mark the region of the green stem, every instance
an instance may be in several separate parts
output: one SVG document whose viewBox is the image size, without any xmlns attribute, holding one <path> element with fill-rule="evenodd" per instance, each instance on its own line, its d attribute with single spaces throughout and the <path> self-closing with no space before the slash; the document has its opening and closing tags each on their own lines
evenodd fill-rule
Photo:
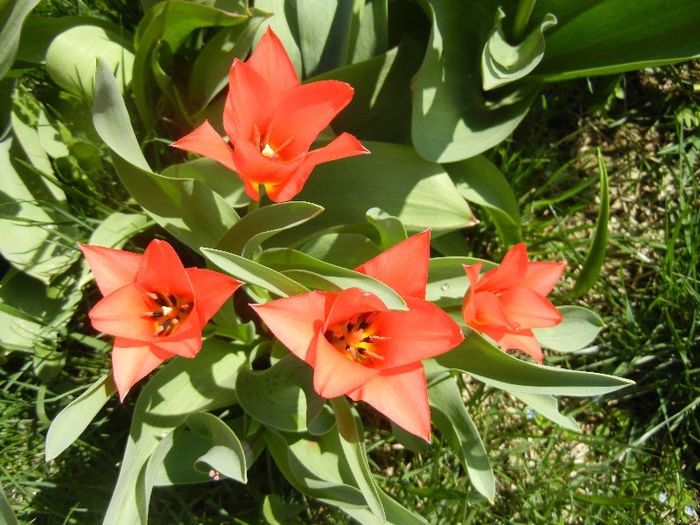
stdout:
<svg viewBox="0 0 700 525">
<path fill-rule="evenodd" d="M 529 22 L 536 0 L 520 0 L 517 9 L 513 25 L 512 35 L 513 39 L 513 43 L 517 43 L 521 42 L 524 36 L 526 28 Z"/>
</svg>

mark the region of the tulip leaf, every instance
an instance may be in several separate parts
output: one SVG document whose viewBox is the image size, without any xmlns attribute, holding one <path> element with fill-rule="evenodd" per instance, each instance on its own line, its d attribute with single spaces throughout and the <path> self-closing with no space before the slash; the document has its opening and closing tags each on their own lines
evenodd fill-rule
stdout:
<svg viewBox="0 0 700 525">
<path fill-rule="evenodd" d="M 499 6 L 496 16 L 496 23 L 483 49 L 481 59 L 482 84 L 484 90 L 488 91 L 522 78 L 529 74 L 542 60 L 545 50 L 544 31 L 557 24 L 557 18 L 548 12 L 539 24 L 520 42 L 514 45 L 509 42 L 502 23 L 506 15 Z"/>
<path fill-rule="evenodd" d="M 259 263 L 283 272 L 299 270 L 317 275 L 323 280 L 331 285 L 335 289 L 327 291 L 338 291 L 353 287 L 357 287 L 374 294 L 381 299 L 388 308 L 395 310 L 407 310 L 406 303 L 394 290 L 380 281 L 366 275 L 319 260 L 296 250 L 280 248 L 265 250 L 258 258 Z"/>
<path fill-rule="evenodd" d="M 380 233 L 380 247 L 382 251 L 386 250 L 407 238 L 406 230 L 400 220 L 396 217 L 390 215 L 378 208 L 371 208 L 366 212 L 367 221 Z"/>
<path fill-rule="evenodd" d="M 471 332 L 462 344 L 450 351 L 435 358 L 438 363 L 445 367 L 460 370 L 485 383 L 510 392 L 574 396 L 596 396 L 605 394 L 633 384 L 631 380 L 608 375 L 564 369 L 535 364 L 512 357 L 488 342 L 476 332 Z"/>
<path fill-rule="evenodd" d="M 209 248 L 200 248 L 206 258 L 219 268 L 247 284 L 257 285 L 279 296 L 283 297 L 310 292 L 307 288 L 285 275 L 262 264 L 228 252 Z"/>
<path fill-rule="evenodd" d="M 212 159 L 206 157 L 202 157 L 190 161 L 174 164 L 162 170 L 161 175 L 171 178 L 186 179 L 194 179 L 204 184 L 217 193 L 232 207 L 239 207 L 246 206 L 250 201 L 249 197 L 245 194 L 243 182 L 235 173 Z"/>
<path fill-rule="evenodd" d="M 430 259 L 428 278 L 426 290 L 426 300 L 439 303 L 443 307 L 460 304 L 469 287 L 469 281 L 462 265 L 471 265 L 480 262 L 482 263 L 482 272 L 495 268 L 497 264 L 481 259 L 469 257 L 454 257 L 442 257 Z"/>
<path fill-rule="evenodd" d="M 214 246 L 219 239 L 238 219 L 234 210 L 216 193 L 197 180 L 168 178 L 151 172 L 147 162 L 140 149 L 129 120 L 129 116 L 114 79 L 106 64 L 98 60 L 93 120 L 97 132 L 110 149 L 118 176 L 126 188 L 143 208 L 162 226 L 181 241 L 196 250 L 201 246 Z"/>
<path fill-rule="evenodd" d="M 273 493 L 265 496 L 262 508 L 262 513 L 266 523 L 270 525 L 286 525 L 292 523 L 301 523 L 298 519 L 298 515 L 307 508 L 305 504 L 297 503 L 287 503 L 278 495 Z"/>
<path fill-rule="evenodd" d="M 364 235 L 355 233 L 330 232 L 315 236 L 301 247 L 301 251 L 317 259 L 347 268 L 353 268 L 358 266 L 379 254 L 380 250 Z"/>
<path fill-rule="evenodd" d="M 189 415 L 228 406 L 236 402 L 234 386 L 239 367 L 247 360 L 241 346 L 215 339 L 206 339 L 198 355 L 193 359 L 175 357 L 154 375 L 142 390 L 135 405 L 129 437 L 119 473 L 119 477 L 104 519 L 104 525 L 119 525 L 125 523 L 147 523 L 148 503 L 157 471 L 153 467 L 147 477 L 145 467 L 162 438 L 185 421 Z"/>
<path fill-rule="evenodd" d="M 228 74 L 234 58 L 244 60 L 251 50 L 254 37 L 264 19 L 256 9 L 256 14 L 250 18 L 248 22 L 230 27 L 223 28 L 209 40 L 197 56 L 192 67 L 188 88 L 189 97 L 199 104 L 202 109 L 212 101 L 214 97 L 228 85 Z"/>
<path fill-rule="evenodd" d="M 280 40 L 295 69 L 297 76 L 301 78 L 303 72 L 302 57 L 299 47 L 294 36 L 298 31 L 294 5 L 285 0 L 256 0 L 255 5 L 258 9 L 272 14 L 267 25 L 272 29 Z M 260 27 L 256 35 L 255 41 L 259 41 L 267 27 Z"/>
<path fill-rule="evenodd" d="M 46 52 L 46 70 L 53 80 L 63 89 L 89 102 L 93 100 L 96 70 L 96 58 L 100 57 L 116 77 L 120 93 L 124 93 L 131 82 L 134 57 L 131 43 L 119 34 L 108 30 L 98 25 L 86 24 L 74 26 L 60 33 L 53 39 Z"/>
<path fill-rule="evenodd" d="M 385 513 L 386 521 L 380 521 L 368 507 L 361 492 L 354 484 L 354 478 L 345 460 L 338 432 L 329 432 L 317 437 L 312 442 L 300 434 L 283 434 L 269 429 L 265 434 L 265 440 L 275 462 L 291 485 L 304 494 L 324 502 L 338 507 L 360 523 L 368 525 L 380 525 L 384 523 L 392 525 L 428 525 L 425 520 L 402 506 L 380 489 L 378 493 L 380 501 Z"/>
<path fill-rule="evenodd" d="M 2 79 L 11 68 L 14 62 L 19 44 L 22 27 L 27 16 L 30 12 L 39 2 L 39 0 L 11 0 L 3 3 L 0 15 L 0 23 L 2 27 L 0 30 L 0 79 Z"/>
<path fill-rule="evenodd" d="M 595 312 L 583 307 L 570 305 L 557 308 L 562 315 L 562 322 L 554 327 L 537 329 L 533 329 L 534 334 L 541 346 L 560 352 L 573 352 L 584 348 L 591 344 L 601 330 L 605 326 L 603 321 Z"/>
<path fill-rule="evenodd" d="M 351 133 L 361 139 L 406 144 L 410 144 L 411 84 L 412 77 L 420 67 L 420 58 L 423 50 L 420 44 L 411 38 L 404 38 L 398 46 L 378 56 L 333 70 L 312 78 L 313 81 L 329 79 L 345 81 L 354 88 L 355 93 L 349 105 L 333 121 L 334 129 Z"/>
<path fill-rule="evenodd" d="M 597 217 L 596 226 L 586 259 L 573 287 L 563 298 L 567 300 L 580 296 L 594 286 L 597 281 L 605 259 L 606 248 L 608 240 L 608 224 L 610 212 L 610 202 L 607 171 L 600 150 L 597 151 L 600 176 L 600 205 Z"/>
<path fill-rule="evenodd" d="M 305 432 L 308 424 L 319 412 L 325 400 L 314 391 L 312 382 L 313 372 L 312 368 L 294 355 L 288 355 L 268 369 L 260 372 L 242 368 L 236 382 L 236 390 L 239 404 L 248 414 L 267 426 L 279 430 L 293 432 Z"/>
<path fill-rule="evenodd" d="M 153 87 L 154 81 L 152 65 L 153 56 L 158 46 L 167 45 L 174 54 L 195 29 L 210 27 L 227 27 L 243 23 L 248 20 L 251 13 L 243 3 L 237 3 L 238 11 L 233 13 L 193 2 L 179 2 L 160 2 L 147 11 L 139 24 L 135 37 L 136 54 L 134 60 L 132 89 L 138 113 L 147 128 L 153 127 L 155 120 Z"/>
<path fill-rule="evenodd" d="M 519 392 L 517 393 L 509 392 L 514 396 L 543 416 L 562 427 L 576 432 L 580 432 L 580 427 L 572 416 L 566 416 L 560 413 L 558 409 L 558 402 L 556 398 L 550 395 Z"/>
<path fill-rule="evenodd" d="M 413 148 L 403 145 L 366 141 L 362 144 L 371 151 L 371 155 L 363 155 L 335 161 L 317 166 L 297 198 L 324 206 L 325 212 L 313 222 L 275 239 L 276 243 L 289 245 L 292 239 L 297 240 L 329 227 L 366 224 L 366 213 L 368 209 L 376 207 L 397 218 L 403 223 L 407 231 L 416 232 L 431 228 L 435 230 L 451 230 L 473 225 L 475 221 L 467 203 L 458 193 L 454 185 L 442 166 L 426 161 L 418 156 Z"/>
<path fill-rule="evenodd" d="M 312 219 L 323 211 L 322 207 L 308 202 L 296 201 L 284 202 L 286 203 L 273 204 L 262 207 L 246 215 L 229 229 L 220 240 L 215 248 L 250 258 L 260 244 L 281 231 L 295 227 Z"/>
<path fill-rule="evenodd" d="M 425 361 L 426 375 L 430 377 L 428 391 L 433 423 L 441 432 L 455 450 L 466 470 L 475 489 L 492 503 L 495 497 L 495 477 L 489 461 L 487 452 L 482 441 L 477 428 L 465 408 L 461 393 L 454 379 L 448 371 L 431 361 Z"/>
<path fill-rule="evenodd" d="M 496 2 L 456 2 L 452 0 L 432 0 L 429 5 L 432 12 L 432 29 L 425 57 L 413 83 L 412 127 L 412 141 L 418 153 L 426 159 L 438 162 L 452 162 L 475 156 L 500 143 L 513 131 L 525 116 L 539 89 L 539 82 L 515 82 L 486 93 L 482 90 L 481 73 L 481 53 L 493 25 L 497 6 Z"/>
<path fill-rule="evenodd" d="M 214 470 L 217 474 L 245 483 L 247 482 L 246 456 L 242 445 L 235 433 L 223 420 L 205 411 L 188 415 L 184 423 L 192 430 L 185 430 L 182 425 L 173 430 L 169 435 L 170 443 L 166 443 L 166 438 L 157 447 L 166 446 L 168 449 L 159 465 L 153 459 L 159 459 L 160 453 L 154 452 L 148 468 L 158 468 L 155 481 L 155 486 L 211 481 L 210 472 Z"/>
<path fill-rule="evenodd" d="M 82 394 L 63 409 L 53 420 L 47 432 L 45 451 L 46 460 L 50 461 L 55 458 L 77 439 L 94 418 L 99 411 L 116 392 L 116 388 L 111 374 L 107 374 L 99 379 Z"/>
<path fill-rule="evenodd" d="M 501 171 L 490 161 L 485 157 L 480 155 L 475 157 L 458 162 L 446 165 L 445 168 L 455 184 L 460 194 L 471 203 L 483 206 L 492 219 L 504 243 L 508 245 L 514 245 L 523 240 L 520 228 L 520 215 L 517 201 L 510 184 Z"/>
<path fill-rule="evenodd" d="M 561 2 L 557 0 L 537 1 L 532 17 L 540 17 L 545 12 L 554 12 L 560 23 L 547 34 L 547 50 L 541 63 L 533 73 L 549 81 L 597 75 L 607 75 L 696 58 L 700 55 L 700 42 L 697 37 L 697 29 L 700 18 L 700 3 L 683 0 L 652 0 L 644 2 L 629 2 L 625 0 L 581 0 L 574 2 Z"/>
<path fill-rule="evenodd" d="M 363 428 L 360 418 L 352 409 L 344 395 L 330 400 L 335 415 L 342 451 L 358 486 L 364 497 L 371 512 L 383 523 L 386 519 L 385 513 L 379 496 L 380 490 L 377 486 L 370 469 L 363 439 Z"/>
<path fill-rule="evenodd" d="M 13 138 L 9 137 L 0 142 L 0 173 L 2 173 L 2 190 L 0 194 L 0 205 L 2 209 L 0 216 L 0 254 L 14 267 L 47 284 L 53 278 L 67 269 L 80 256 L 73 246 L 66 246 L 65 237 L 74 238 L 77 234 L 73 227 L 59 226 L 61 219 L 55 213 L 50 213 L 51 207 L 62 209 L 65 199 L 63 192 L 51 182 L 52 172 L 49 158 L 45 158 L 50 170 L 49 175 L 17 161 L 22 156 L 15 145 Z M 13 113 L 13 132 L 24 135 L 22 144 L 28 156 L 34 146 L 40 148 L 36 131 L 20 121 Z M 41 202 L 50 204 L 42 206 Z M 45 154 L 42 148 L 39 152 Z"/>
<path fill-rule="evenodd" d="M 3 524 L 8 525 L 19 525 L 19 523 L 6 496 L 2 487 L 0 484 L 0 520 Z"/>
</svg>

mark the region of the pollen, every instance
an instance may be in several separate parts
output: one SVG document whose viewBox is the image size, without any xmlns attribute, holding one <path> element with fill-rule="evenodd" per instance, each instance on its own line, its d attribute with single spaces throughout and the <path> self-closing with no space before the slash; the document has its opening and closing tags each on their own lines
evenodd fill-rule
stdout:
<svg viewBox="0 0 700 525">
<path fill-rule="evenodd" d="M 273 157 L 276 155 L 275 151 L 271 148 L 269 144 L 266 144 L 262 150 L 261 151 L 262 154 L 267 157 Z"/>
<path fill-rule="evenodd" d="M 159 291 L 154 291 L 146 292 L 145 297 L 145 301 L 149 311 L 141 313 L 141 318 L 152 320 L 154 327 L 154 335 L 160 337 L 165 337 L 174 333 L 191 312 L 193 306 L 193 302 L 192 298 L 172 294 L 166 289 Z"/>
<path fill-rule="evenodd" d="M 337 324 L 325 331 L 325 337 L 333 346 L 350 360 L 371 368 L 376 367 L 384 361 L 380 341 L 388 339 L 377 334 L 376 326 L 373 324 L 378 312 L 369 312 L 356 315 L 346 321 Z"/>
</svg>

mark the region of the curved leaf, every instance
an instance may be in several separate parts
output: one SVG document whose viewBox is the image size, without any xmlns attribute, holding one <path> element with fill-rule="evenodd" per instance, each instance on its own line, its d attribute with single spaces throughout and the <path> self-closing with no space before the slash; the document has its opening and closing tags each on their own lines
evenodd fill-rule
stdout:
<svg viewBox="0 0 700 525">
<path fill-rule="evenodd" d="M 161 171 L 161 175 L 171 178 L 186 179 L 194 179 L 204 184 L 217 193 L 232 207 L 240 207 L 248 205 L 250 199 L 245 193 L 243 181 L 235 173 L 212 159 L 204 157 L 193 160 L 171 165 Z"/>
<path fill-rule="evenodd" d="M 602 319 L 595 312 L 583 307 L 570 305 L 557 308 L 562 315 L 562 323 L 550 328 L 534 329 L 533 332 L 541 346 L 563 353 L 580 350 L 591 344 L 605 325 Z"/>
<path fill-rule="evenodd" d="M 426 300 L 433 302 L 439 302 L 442 307 L 460 304 L 469 287 L 469 281 L 462 265 L 471 265 L 478 262 L 482 262 L 482 271 L 487 271 L 498 266 L 496 263 L 472 257 L 440 257 L 430 259 L 428 278 L 426 290 Z"/>
<path fill-rule="evenodd" d="M 472 331 L 462 344 L 450 351 L 434 359 L 444 367 L 460 370 L 483 382 L 510 392 L 575 396 L 596 396 L 605 394 L 633 384 L 634 382 L 624 378 L 601 374 L 557 368 L 526 362 L 509 355 L 489 343 L 480 335 Z"/>
<path fill-rule="evenodd" d="M 558 402 L 556 398 L 550 395 L 519 392 L 518 393 L 510 392 L 510 394 L 519 399 L 537 412 L 551 421 L 565 428 L 576 432 L 580 432 L 580 427 L 572 416 L 566 416 L 560 413 L 558 409 Z"/>
<path fill-rule="evenodd" d="M 26 17 L 30 12 L 39 2 L 39 0 L 11 0 L 3 3 L 0 23 L 3 25 L 0 31 L 0 79 L 2 79 L 12 66 L 14 62 L 20 39 L 21 30 Z"/>
</svg>

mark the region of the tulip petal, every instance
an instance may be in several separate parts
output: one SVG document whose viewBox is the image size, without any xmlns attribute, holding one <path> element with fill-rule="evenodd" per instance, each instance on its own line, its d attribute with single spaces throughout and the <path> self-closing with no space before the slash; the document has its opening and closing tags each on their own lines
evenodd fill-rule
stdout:
<svg viewBox="0 0 700 525">
<path fill-rule="evenodd" d="M 301 190 L 313 169 L 319 164 L 352 156 L 370 153 L 355 137 L 347 133 L 342 133 L 327 145 L 301 156 L 303 162 L 283 183 L 275 187 L 266 187 L 268 196 L 275 202 L 285 202 L 296 196 Z"/>
<path fill-rule="evenodd" d="M 554 326 L 561 322 L 562 316 L 549 300 L 528 288 L 516 287 L 505 291 L 501 294 L 499 298 L 506 316 L 510 322 L 517 324 L 519 328 L 542 328 Z"/>
<path fill-rule="evenodd" d="M 254 70 L 265 79 L 269 86 L 276 100 L 282 93 L 299 85 L 300 83 L 293 65 L 286 52 L 281 42 L 269 26 L 258 43 L 256 48 L 246 62 Z"/>
<path fill-rule="evenodd" d="M 192 285 L 179 257 L 170 244 L 154 238 L 145 250 L 143 259 L 136 277 L 136 282 L 145 292 L 157 292 L 167 294 L 173 294 L 194 299 L 194 293 Z"/>
<path fill-rule="evenodd" d="M 476 316 L 476 308 L 474 300 L 475 291 L 482 265 L 480 262 L 469 266 L 463 265 L 468 279 L 470 283 L 470 286 L 465 295 L 462 302 L 462 317 L 467 324 Z"/>
<path fill-rule="evenodd" d="M 167 352 L 172 355 L 179 355 L 186 358 L 193 358 L 200 350 L 202 345 L 201 328 L 196 321 L 189 322 L 189 324 L 187 319 L 183 324 L 174 334 L 162 337 L 155 337 L 151 343 L 151 347 Z M 194 311 L 192 315 L 197 314 Z"/>
<path fill-rule="evenodd" d="M 347 321 L 357 314 L 379 311 L 380 312 L 390 311 L 379 298 L 373 294 L 365 291 L 359 288 L 353 287 L 342 291 L 338 294 L 327 315 L 323 329 L 324 331 L 340 323 Z"/>
<path fill-rule="evenodd" d="M 469 326 L 478 326 L 477 330 L 481 331 L 483 327 L 494 327 L 505 330 L 512 330 L 517 328 L 507 316 L 502 304 L 498 296 L 491 292 L 482 292 L 480 291 L 474 294 L 474 301 L 476 310 L 476 314 L 469 324 Z"/>
<path fill-rule="evenodd" d="M 284 93 L 279 100 L 278 107 L 271 130 L 270 146 L 273 150 L 289 141 L 279 153 L 283 157 L 287 159 L 296 157 L 301 154 L 306 153 L 320 132 L 324 130 L 338 113 L 350 103 L 354 93 L 353 88 L 347 83 L 334 80 L 323 80 L 299 86 Z"/>
<path fill-rule="evenodd" d="M 413 297 L 424 299 L 428 275 L 430 244 L 430 229 L 410 237 L 383 252 L 354 270 L 379 280 L 388 285 L 403 297 Z"/>
<path fill-rule="evenodd" d="M 323 334 L 319 334 L 316 343 L 315 362 L 311 364 L 314 368 L 313 382 L 315 391 L 321 396 L 327 398 L 332 398 L 344 395 L 360 387 L 379 373 L 379 369 L 371 368 L 351 360 L 327 341 Z"/>
<path fill-rule="evenodd" d="M 389 339 L 383 341 L 382 347 L 384 358 L 383 366 L 385 370 L 413 363 L 439 355 L 450 350 L 463 341 L 464 337 L 459 326 L 451 317 L 434 304 L 424 300 L 410 297 L 405 297 L 409 311 L 390 311 L 378 315 L 373 324 L 378 334 Z"/>
<path fill-rule="evenodd" d="M 313 365 L 312 357 L 309 353 L 311 343 L 315 341 L 316 336 L 321 332 L 326 318 L 337 295 L 326 292 L 315 291 L 309 293 L 275 300 L 261 305 L 250 305 L 279 341 L 298 357 Z"/>
<path fill-rule="evenodd" d="M 384 371 L 348 395 L 354 400 L 361 400 L 366 402 L 405 430 L 430 442 L 430 410 L 428 402 L 427 387 L 424 370 L 421 362 L 402 367 Z"/>
<path fill-rule="evenodd" d="M 197 310 L 199 318 L 200 327 L 204 326 L 219 309 L 230 296 L 240 287 L 242 283 L 231 277 L 211 270 L 196 268 L 187 268 L 186 271 L 192 285 L 194 291 Z"/>
<path fill-rule="evenodd" d="M 265 135 L 277 109 L 278 96 L 276 97 L 266 79 L 246 63 L 235 58 L 229 73 L 229 90 L 225 104 L 223 115 L 223 126 L 234 149 L 238 146 L 238 142 L 252 142 L 254 138 L 254 129 L 257 127 L 260 138 Z"/>
<path fill-rule="evenodd" d="M 112 354 L 112 364 L 114 380 L 118 390 L 120 399 L 122 402 L 133 385 L 152 371 L 166 359 L 173 355 L 156 348 L 152 348 L 140 342 L 123 338 L 116 338 Z"/>
<path fill-rule="evenodd" d="M 529 288 L 543 296 L 548 295 L 559 280 L 567 263 L 547 262 L 529 262 L 525 277 L 520 281 L 519 286 Z"/>
<path fill-rule="evenodd" d="M 236 143 L 235 149 L 233 155 L 239 176 L 250 183 L 282 185 L 302 167 L 305 161 L 305 157 L 301 156 L 295 159 L 287 161 L 270 158 L 262 154 L 258 148 L 251 143 L 242 141 Z"/>
<path fill-rule="evenodd" d="M 506 333 L 498 342 L 499 346 L 505 350 L 518 349 L 528 354 L 537 362 L 541 364 L 543 359 L 543 355 L 542 350 L 537 340 L 530 330 L 521 330 L 516 333 Z"/>
<path fill-rule="evenodd" d="M 218 162 L 233 171 L 237 171 L 233 159 L 233 150 L 206 119 L 205 122 L 193 131 L 184 137 L 173 143 L 170 146 L 208 157 Z"/>
<path fill-rule="evenodd" d="M 478 282 L 478 291 L 487 291 L 498 292 L 517 285 L 526 274 L 528 266 L 528 260 L 526 247 L 525 243 L 519 243 L 512 248 L 507 252 L 499 266 L 485 273 Z"/>
<path fill-rule="evenodd" d="M 153 338 L 155 331 L 155 323 L 150 320 L 141 318 L 140 314 L 149 310 L 144 298 L 143 291 L 136 285 L 132 283 L 119 289 L 100 300 L 88 314 L 95 329 L 107 334 L 139 341 L 149 341 Z"/>
<path fill-rule="evenodd" d="M 118 289 L 134 281 L 137 272 L 142 260 L 143 255 L 115 249 L 78 243 L 90 267 L 96 282 L 103 296 L 107 296 Z"/>
</svg>

